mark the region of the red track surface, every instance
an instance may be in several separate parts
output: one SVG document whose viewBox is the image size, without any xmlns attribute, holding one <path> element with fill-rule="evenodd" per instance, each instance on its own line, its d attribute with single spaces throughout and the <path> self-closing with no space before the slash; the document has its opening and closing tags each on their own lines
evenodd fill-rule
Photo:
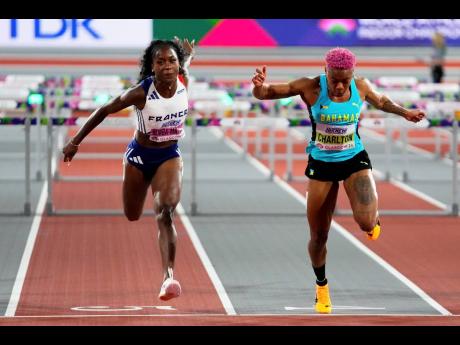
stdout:
<svg viewBox="0 0 460 345">
<path fill-rule="evenodd" d="M 108 306 L 112 308 L 124 308 L 128 306 L 173 306 L 177 311 L 144 308 L 140 311 L 123 311 L 122 314 L 201 313 L 226 314 L 209 278 L 182 224 L 178 219 L 175 223 L 179 238 L 178 243 L 175 276 L 180 280 L 183 287 L 183 296 L 163 303 L 157 299 L 162 277 L 160 255 L 156 239 L 156 229 L 151 217 L 143 217 L 139 222 L 131 223 L 121 217 L 88 217 L 56 216 L 43 218 L 16 314 L 17 316 L 38 315 L 120 314 L 120 312 L 89 311 L 75 311 L 70 308 L 93 306 Z M 80 205 L 84 204 L 85 197 L 81 194 Z"/>
</svg>

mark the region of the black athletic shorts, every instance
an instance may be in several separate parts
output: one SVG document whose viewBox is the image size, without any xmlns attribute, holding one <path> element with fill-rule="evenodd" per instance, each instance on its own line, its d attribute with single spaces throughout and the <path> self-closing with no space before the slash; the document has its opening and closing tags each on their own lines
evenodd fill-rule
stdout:
<svg viewBox="0 0 460 345">
<path fill-rule="evenodd" d="M 314 159 L 311 155 L 309 155 L 307 167 L 305 171 L 306 176 L 311 179 L 323 181 L 339 181 L 344 180 L 354 173 L 361 170 L 368 169 L 373 169 L 367 151 L 363 150 L 350 159 L 338 162 L 327 162 Z"/>
</svg>

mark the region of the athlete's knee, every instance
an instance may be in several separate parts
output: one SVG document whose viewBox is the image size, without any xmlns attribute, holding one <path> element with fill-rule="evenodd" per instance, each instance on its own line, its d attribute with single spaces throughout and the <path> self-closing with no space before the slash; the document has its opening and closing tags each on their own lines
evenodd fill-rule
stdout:
<svg viewBox="0 0 460 345">
<path fill-rule="evenodd" d="M 328 239 L 328 231 L 316 231 L 312 233 L 310 239 L 311 243 L 316 246 L 321 246 L 325 245 Z"/>
<path fill-rule="evenodd" d="M 141 215 L 141 213 L 137 212 L 129 212 L 126 210 L 125 209 L 124 213 L 126 217 L 129 221 L 138 221 L 140 219 Z"/>
<path fill-rule="evenodd" d="M 142 214 L 142 207 L 136 207 L 136 205 L 131 203 L 124 203 L 123 208 L 125 217 L 130 221 L 135 221 L 139 220 Z"/>
<path fill-rule="evenodd" d="M 172 224 L 176 205 L 167 203 L 165 204 L 161 204 L 157 206 L 156 214 L 157 220 L 165 224 L 166 225 L 170 225 Z"/>
</svg>

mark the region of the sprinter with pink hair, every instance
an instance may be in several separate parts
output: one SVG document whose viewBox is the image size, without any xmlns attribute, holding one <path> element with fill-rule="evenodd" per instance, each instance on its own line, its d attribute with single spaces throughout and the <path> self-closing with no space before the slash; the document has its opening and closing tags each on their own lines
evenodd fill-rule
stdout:
<svg viewBox="0 0 460 345">
<path fill-rule="evenodd" d="M 307 203 L 307 216 L 310 229 L 310 240 L 308 244 L 308 251 L 316 278 L 316 293 L 315 310 L 320 313 L 331 313 L 332 309 L 325 269 L 327 248 L 326 244 L 339 189 L 339 181 L 342 181 L 352 208 L 354 219 L 370 240 L 376 240 L 381 232 L 378 211 L 378 198 L 370 160 L 359 136 L 358 125 L 362 105 L 365 100 L 378 109 L 401 116 L 409 121 L 418 122 L 426 115 L 420 109 L 407 109 L 396 104 L 385 95 L 377 93 L 367 79 L 355 77 L 354 72 L 356 57 L 349 49 L 335 48 L 328 51 L 325 57 L 325 73 L 315 78 L 303 78 L 280 84 L 266 84 L 266 66 L 257 69 L 252 79 L 254 85 L 253 94 L 258 99 L 276 99 L 290 97 L 299 95 L 308 107 L 312 124 L 312 137 L 306 149 L 308 156 L 308 162 L 305 173 L 310 180 L 308 188 Z"/>
</svg>

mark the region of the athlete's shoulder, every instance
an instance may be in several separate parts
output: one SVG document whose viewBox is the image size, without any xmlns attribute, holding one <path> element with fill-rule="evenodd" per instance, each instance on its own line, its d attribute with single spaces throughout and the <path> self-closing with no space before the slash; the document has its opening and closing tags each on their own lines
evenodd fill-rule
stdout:
<svg viewBox="0 0 460 345">
<path fill-rule="evenodd" d="M 144 90 L 144 94 L 147 95 L 150 87 L 154 81 L 153 76 L 148 76 L 140 81 L 138 85 Z"/>
<path fill-rule="evenodd" d="M 319 87 L 320 85 L 320 81 L 319 76 L 314 78 L 306 77 L 302 77 L 291 82 L 291 85 L 295 85 L 297 89 L 308 90 L 313 90 Z"/>
<path fill-rule="evenodd" d="M 141 83 L 137 83 L 139 84 L 132 86 L 123 92 L 120 98 L 123 101 L 130 104 L 130 105 L 134 105 L 140 109 L 142 108 L 145 103 L 145 99 L 146 99 L 143 87 Z"/>
<path fill-rule="evenodd" d="M 372 84 L 369 80 L 369 79 L 362 77 L 355 77 L 355 81 L 356 87 L 362 99 L 364 100 L 370 93 L 375 92 L 375 85 Z"/>
<path fill-rule="evenodd" d="M 373 86 L 369 79 L 362 77 L 355 77 L 355 83 L 358 89 L 361 90 L 369 90 L 373 88 Z"/>
<path fill-rule="evenodd" d="M 316 101 L 321 89 L 320 84 L 320 77 L 318 76 L 313 78 L 309 77 L 303 77 L 296 80 L 294 84 L 291 84 L 291 89 L 294 89 L 302 98 L 307 104 L 314 104 Z"/>
<path fill-rule="evenodd" d="M 321 76 L 317 76 L 313 78 L 310 78 L 310 83 L 312 83 L 312 85 L 316 87 L 320 87 L 320 82 Z"/>
<path fill-rule="evenodd" d="M 305 90 L 306 90 L 313 93 L 313 94 L 318 95 L 320 91 L 321 87 L 320 76 L 318 76 L 311 78 L 309 77 L 305 78 Z"/>
<path fill-rule="evenodd" d="M 313 77 L 305 77 L 302 79 L 306 80 L 304 81 L 310 85 L 320 85 L 320 76 L 317 76 Z"/>
<path fill-rule="evenodd" d="M 126 90 L 127 93 L 138 96 L 142 96 L 145 97 L 145 85 L 141 82 L 139 82 L 139 83 L 130 87 Z"/>
<path fill-rule="evenodd" d="M 186 81 L 185 80 L 182 75 L 179 75 L 178 77 L 177 90 L 176 94 L 180 94 L 181 93 L 185 90 L 187 89 Z"/>
<path fill-rule="evenodd" d="M 320 76 L 315 76 L 317 77 L 302 77 L 297 80 L 299 80 L 306 84 L 310 85 L 319 84 L 320 82 Z"/>
</svg>

